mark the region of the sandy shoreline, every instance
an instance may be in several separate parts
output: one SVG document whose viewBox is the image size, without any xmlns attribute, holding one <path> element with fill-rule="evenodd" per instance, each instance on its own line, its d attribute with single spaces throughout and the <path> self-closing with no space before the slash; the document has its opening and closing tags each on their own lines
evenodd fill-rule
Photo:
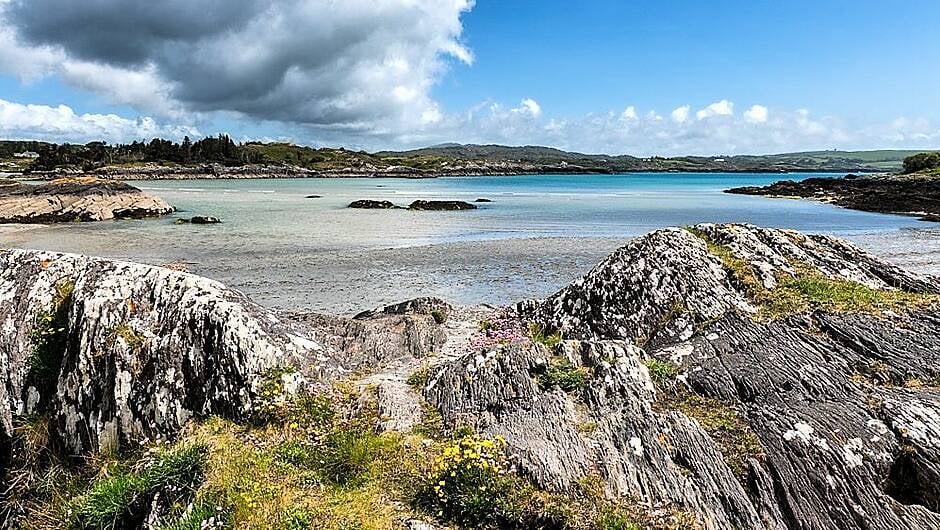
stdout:
<svg viewBox="0 0 940 530">
<path fill-rule="evenodd" d="M 528 298 L 547 296 L 587 272 L 598 262 L 626 242 L 630 238 L 557 237 L 553 238 L 520 238 L 435 244 L 423 246 L 354 250 L 329 250 L 313 253 L 292 253 L 289 248 L 273 252 L 240 251 L 224 263 L 211 259 L 184 262 L 191 272 L 218 280 L 249 295 L 255 301 L 276 309 L 347 314 L 419 296 L 436 296 L 460 305 L 485 303 L 505 304 Z M 923 228 L 843 237 L 888 261 L 921 273 L 940 275 L 940 228 Z M 174 256 L 125 253 L 116 250 L 105 257 L 162 265 L 176 260 Z M 0 242 L 17 247 L 15 233 L 33 228 L 18 225 L 0 225 Z"/>
</svg>

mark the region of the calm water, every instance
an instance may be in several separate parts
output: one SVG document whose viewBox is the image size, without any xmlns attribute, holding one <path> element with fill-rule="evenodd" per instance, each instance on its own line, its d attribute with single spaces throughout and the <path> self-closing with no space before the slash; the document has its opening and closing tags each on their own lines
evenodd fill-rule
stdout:
<svg viewBox="0 0 940 530">
<path fill-rule="evenodd" d="M 66 225 L 0 232 L 4 245 L 68 251 L 153 263 L 184 262 L 193 270 L 243 290 L 263 303 L 280 307 L 347 312 L 418 295 L 437 295 L 462 303 L 505 302 L 525 296 L 542 296 L 565 284 L 626 239 L 661 227 L 696 223 L 732 221 L 875 239 L 904 230 L 928 225 L 908 217 L 863 213 L 818 203 L 723 194 L 722 190 L 733 186 L 767 184 L 781 178 L 805 178 L 812 175 L 789 176 L 756 174 L 631 174 L 610 176 L 547 176 L 447 178 L 423 180 L 393 179 L 318 179 L 139 181 L 132 184 L 161 196 L 181 210 L 168 219 Z M 383 199 L 403 206 L 416 199 L 450 199 L 472 201 L 480 197 L 494 200 L 471 212 L 411 212 L 403 210 L 349 210 L 345 206 L 355 199 Z M 173 218 L 207 214 L 221 218 L 225 223 L 211 226 L 173 225 Z"/>
</svg>

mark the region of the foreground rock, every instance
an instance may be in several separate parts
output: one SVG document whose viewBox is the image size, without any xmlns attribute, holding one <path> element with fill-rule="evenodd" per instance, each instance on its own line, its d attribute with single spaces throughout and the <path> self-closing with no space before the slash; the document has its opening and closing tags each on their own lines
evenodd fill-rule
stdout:
<svg viewBox="0 0 940 530">
<path fill-rule="evenodd" d="M 156 217 L 172 213 L 175 209 L 159 198 L 145 194 L 135 187 L 119 182 L 101 180 L 91 177 L 62 178 L 38 186 L 11 181 L 0 182 L 0 223 L 46 223 Z"/>
<path fill-rule="evenodd" d="M 421 299 L 347 318 L 270 312 L 212 281 L 164 269 L 61 254 L 12 250 L 0 254 L 0 418 L 0 445 L 8 455 L 13 428 L 26 416 L 49 415 L 53 437 L 76 454 L 176 435 L 187 421 L 213 415 L 237 419 L 250 417 L 264 399 L 265 381 L 274 373 L 282 388 L 320 388 L 339 380 L 376 393 L 378 430 L 410 430 L 426 419 L 428 404 L 447 429 L 464 428 L 504 438 L 518 470 L 542 488 L 577 496 L 586 480 L 596 481 L 609 498 L 630 500 L 651 514 L 686 513 L 708 529 L 885 529 L 940 528 L 940 282 L 892 267 L 838 239 L 739 225 L 700 225 L 691 229 L 663 229 L 628 243 L 579 280 L 545 300 L 521 302 L 517 308 L 453 308 L 441 300 Z"/>
<path fill-rule="evenodd" d="M 853 209 L 875 212 L 892 213 L 901 213 L 920 216 L 925 220 L 936 221 L 940 218 L 940 176 L 934 175 L 888 175 L 860 176 L 850 175 L 843 178 L 810 178 L 799 182 L 786 180 L 762 187 L 745 187 L 729 189 L 728 193 L 818 200 Z"/>
</svg>

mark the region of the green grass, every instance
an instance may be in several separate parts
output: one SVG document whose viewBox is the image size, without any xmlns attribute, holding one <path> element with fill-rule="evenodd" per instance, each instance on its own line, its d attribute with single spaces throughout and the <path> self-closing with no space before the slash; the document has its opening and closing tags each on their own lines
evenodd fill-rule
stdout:
<svg viewBox="0 0 940 530">
<path fill-rule="evenodd" d="M 777 286 L 772 289 L 765 288 L 750 263 L 737 257 L 730 249 L 711 240 L 707 234 L 694 228 L 686 229 L 704 241 L 710 253 L 719 258 L 732 280 L 758 308 L 758 320 L 775 320 L 817 309 L 837 313 L 862 313 L 880 315 L 887 311 L 922 310 L 940 304 L 940 296 L 930 294 L 914 293 L 898 290 L 886 290 L 874 289 L 850 280 L 829 278 L 813 267 L 800 263 L 791 264 L 796 272 L 794 276 L 781 272 L 777 278 Z"/>
<path fill-rule="evenodd" d="M 208 448 L 200 444 L 183 444 L 157 452 L 154 460 L 133 467 L 121 462 L 108 470 L 108 474 L 93 483 L 88 492 L 80 496 L 72 503 L 73 525 L 82 528 L 122 528 L 127 521 L 139 521 L 149 507 L 149 500 L 156 494 L 184 499 L 190 498 L 203 480 Z"/>
<path fill-rule="evenodd" d="M 648 371 L 653 382 L 659 386 L 665 386 L 674 382 L 680 373 L 680 368 L 675 364 L 670 361 L 665 361 L 654 358 L 650 358 L 643 361 Z"/>
<path fill-rule="evenodd" d="M 531 321 L 528 325 L 528 335 L 530 340 L 536 343 L 541 344 L 552 349 L 564 339 L 560 331 L 550 332 L 540 324 Z"/>
<path fill-rule="evenodd" d="M 546 390 L 557 387 L 566 392 L 573 392 L 584 388 L 590 378 L 590 372 L 585 368 L 576 366 L 566 358 L 551 358 L 545 371 L 537 374 L 537 379 L 539 386 Z"/>
</svg>

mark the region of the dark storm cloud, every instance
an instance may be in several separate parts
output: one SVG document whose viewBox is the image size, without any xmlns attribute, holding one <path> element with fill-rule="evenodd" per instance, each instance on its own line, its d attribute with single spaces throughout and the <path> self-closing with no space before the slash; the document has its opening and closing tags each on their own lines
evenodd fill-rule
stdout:
<svg viewBox="0 0 940 530">
<path fill-rule="evenodd" d="M 252 0 L 14 0 L 8 9 L 8 19 L 19 30 L 19 34 L 27 43 L 62 46 L 77 58 L 117 65 L 137 65 L 162 52 L 164 47 L 175 43 L 186 44 L 209 38 L 224 32 L 240 29 L 262 10 L 266 1 Z"/>
<path fill-rule="evenodd" d="M 453 55 L 469 63 L 469 52 L 457 42 L 461 32 L 460 15 L 473 5 L 469 0 L 14 0 L 7 6 L 4 17 L 22 43 L 61 50 L 70 61 L 92 63 L 98 67 L 69 67 L 65 78 L 84 88 L 100 86 L 102 72 L 115 84 L 107 92 L 139 96 L 142 72 L 154 78 L 154 94 L 171 99 L 164 107 L 180 106 L 191 111 L 234 111 L 259 119 L 297 122 L 314 125 L 368 127 L 391 120 L 421 122 L 438 113 L 427 92 L 443 71 L 442 55 Z M 134 86 L 122 91 L 121 83 Z"/>
</svg>

